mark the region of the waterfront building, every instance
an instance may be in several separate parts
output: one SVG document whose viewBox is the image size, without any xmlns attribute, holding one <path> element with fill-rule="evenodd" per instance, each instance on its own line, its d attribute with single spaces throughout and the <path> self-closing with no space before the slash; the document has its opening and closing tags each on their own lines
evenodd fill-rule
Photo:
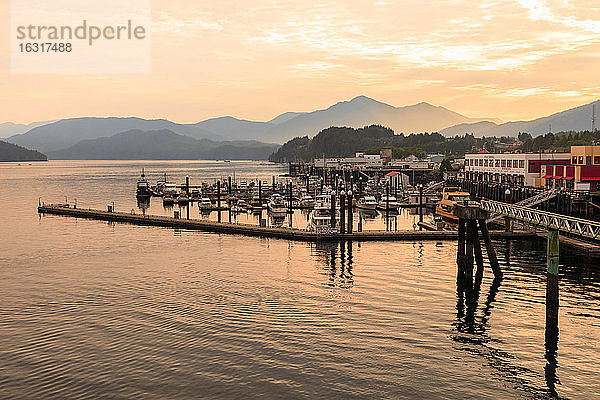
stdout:
<svg viewBox="0 0 600 400">
<path fill-rule="evenodd" d="M 569 155 L 569 160 L 568 165 L 561 163 L 549 162 L 545 163 L 541 166 L 540 173 L 541 184 L 545 187 L 562 188 L 567 190 L 571 190 L 587 192 L 596 192 L 600 187 L 600 146 L 572 146 Z"/>
<path fill-rule="evenodd" d="M 543 184 L 540 179 L 541 166 L 546 164 L 553 163 L 560 165 L 565 165 L 569 163 L 570 153 L 491 153 L 485 150 L 483 150 L 478 153 L 465 155 L 465 163 L 464 170 L 466 179 L 517 184 L 534 187 L 538 187 Z"/>
</svg>

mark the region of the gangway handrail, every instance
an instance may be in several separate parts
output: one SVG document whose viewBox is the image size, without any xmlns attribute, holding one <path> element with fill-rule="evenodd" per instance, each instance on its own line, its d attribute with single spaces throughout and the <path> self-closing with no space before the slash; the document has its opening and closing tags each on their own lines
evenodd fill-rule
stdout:
<svg viewBox="0 0 600 400">
<path fill-rule="evenodd" d="M 588 220 L 540 210 L 515 204 L 511 204 L 490 200 L 481 200 L 481 207 L 486 210 L 516 220 L 532 225 L 543 227 L 549 229 L 553 229 L 595 240 L 600 240 L 600 223 Z"/>
<path fill-rule="evenodd" d="M 548 200 L 556 196 L 560 193 L 559 189 L 554 188 L 549 190 L 539 193 L 531 197 L 525 199 L 515 204 L 521 206 L 533 206 Z M 503 217 L 502 215 L 498 215 L 491 218 L 486 221 L 489 223 L 494 222 Z"/>
</svg>

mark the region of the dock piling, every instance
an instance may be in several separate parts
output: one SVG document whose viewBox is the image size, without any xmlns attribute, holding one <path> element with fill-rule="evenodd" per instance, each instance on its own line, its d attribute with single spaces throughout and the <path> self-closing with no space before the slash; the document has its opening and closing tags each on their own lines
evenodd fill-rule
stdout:
<svg viewBox="0 0 600 400">
<path fill-rule="evenodd" d="M 217 210 L 218 222 L 221 222 L 221 200 L 220 202 L 221 189 L 220 180 L 217 180 Z"/>
<path fill-rule="evenodd" d="M 558 283 L 559 257 L 559 234 L 558 230 L 550 229 L 547 234 L 547 282 L 546 305 L 546 320 L 558 321 L 558 306 L 559 302 Z"/>
<path fill-rule="evenodd" d="M 336 220 L 335 216 L 336 210 L 336 197 L 334 193 L 332 193 L 331 196 L 331 217 L 330 215 L 331 221 L 331 228 L 334 229 L 336 228 Z"/>
<path fill-rule="evenodd" d="M 479 207 L 456 205 L 456 213 L 459 218 L 458 235 L 457 263 L 459 271 L 457 276 L 461 277 L 461 270 L 464 271 L 466 282 L 473 281 L 468 278 L 472 277 L 473 265 L 473 256 L 477 265 L 477 272 L 483 274 L 483 256 L 479 239 L 478 228 L 478 223 L 483 237 L 491 267 L 496 278 L 501 278 L 502 273 L 499 267 L 496 254 L 490 239 L 489 233 L 486 222 L 489 213 Z"/>
<path fill-rule="evenodd" d="M 350 235 L 353 231 L 353 198 L 352 191 L 349 191 L 347 196 L 347 200 L 348 204 L 347 209 L 348 222 L 347 223 L 347 231 Z"/>
<path fill-rule="evenodd" d="M 345 212 L 346 202 L 345 198 L 346 198 L 344 191 L 342 190 L 340 194 L 340 233 L 344 234 L 345 232 Z"/>
<path fill-rule="evenodd" d="M 479 219 L 478 222 L 484 241 L 488 258 L 495 277 L 499 278 L 502 276 L 502 272 L 500 268 L 495 250 L 491 241 L 488 228 L 487 223 L 485 219 Z"/>
</svg>

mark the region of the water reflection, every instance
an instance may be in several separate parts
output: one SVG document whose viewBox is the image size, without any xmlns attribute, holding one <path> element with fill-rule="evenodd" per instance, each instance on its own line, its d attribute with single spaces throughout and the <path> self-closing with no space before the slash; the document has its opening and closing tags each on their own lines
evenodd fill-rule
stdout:
<svg viewBox="0 0 600 400">
<path fill-rule="evenodd" d="M 482 312 L 482 316 L 477 322 L 476 313 L 478 307 L 484 270 L 482 265 L 476 268 L 475 277 L 471 274 L 461 272 L 458 267 L 456 288 L 457 304 L 456 303 L 457 317 L 455 323 L 456 328 L 459 332 L 480 335 L 484 335 L 488 326 L 488 322 L 493 303 L 502 281 L 501 277 L 494 278 L 489 290 Z"/>
<path fill-rule="evenodd" d="M 353 250 L 354 244 L 352 241 L 342 242 L 337 243 L 335 242 L 318 242 L 313 244 L 311 249 L 313 254 L 324 266 L 324 270 L 327 277 L 326 285 L 332 287 L 346 288 L 347 289 L 352 288 L 354 283 L 353 276 L 353 267 L 354 261 Z"/>
<path fill-rule="evenodd" d="M 150 198 L 137 197 L 137 205 L 138 209 L 140 209 L 145 216 L 147 210 L 150 206 Z"/>
</svg>

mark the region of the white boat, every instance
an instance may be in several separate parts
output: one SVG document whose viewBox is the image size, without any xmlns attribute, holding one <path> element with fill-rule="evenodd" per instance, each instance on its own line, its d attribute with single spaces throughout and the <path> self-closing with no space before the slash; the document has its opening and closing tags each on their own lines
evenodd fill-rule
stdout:
<svg viewBox="0 0 600 400">
<path fill-rule="evenodd" d="M 312 196 L 308 195 L 306 195 L 302 197 L 300 201 L 300 206 L 304 208 L 313 208 L 315 203 L 315 202 Z"/>
<path fill-rule="evenodd" d="M 399 204 L 395 196 L 384 196 L 383 195 L 378 203 L 377 208 L 379 208 L 383 210 L 397 210 L 399 206 Z"/>
<path fill-rule="evenodd" d="M 206 197 L 202 197 L 199 201 L 198 204 L 199 208 L 202 209 L 206 210 L 212 208 L 212 204 L 210 198 Z"/>
<path fill-rule="evenodd" d="M 357 206 L 359 209 L 370 210 L 376 210 L 378 204 L 374 196 L 364 196 L 358 200 Z"/>
<path fill-rule="evenodd" d="M 337 232 L 337 227 L 339 226 L 340 216 L 338 207 L 334 210 L 335 215 L 334 217 L 336 221 L 336 228 L 331 228 L 331 197 L 326 195 L 318 195 L 315 200 L 314 208 L 311 213 L 309 229 L 314 232 L 325 234 Z"/>
<path fill-rule="evenodd" d="M 289 210 L 285 207 L 285 203 L 281 195 L 277 194 L 273 194 L 267 206 L 268 213 L 273 216 L 284 216 Z"/>
</svg>

